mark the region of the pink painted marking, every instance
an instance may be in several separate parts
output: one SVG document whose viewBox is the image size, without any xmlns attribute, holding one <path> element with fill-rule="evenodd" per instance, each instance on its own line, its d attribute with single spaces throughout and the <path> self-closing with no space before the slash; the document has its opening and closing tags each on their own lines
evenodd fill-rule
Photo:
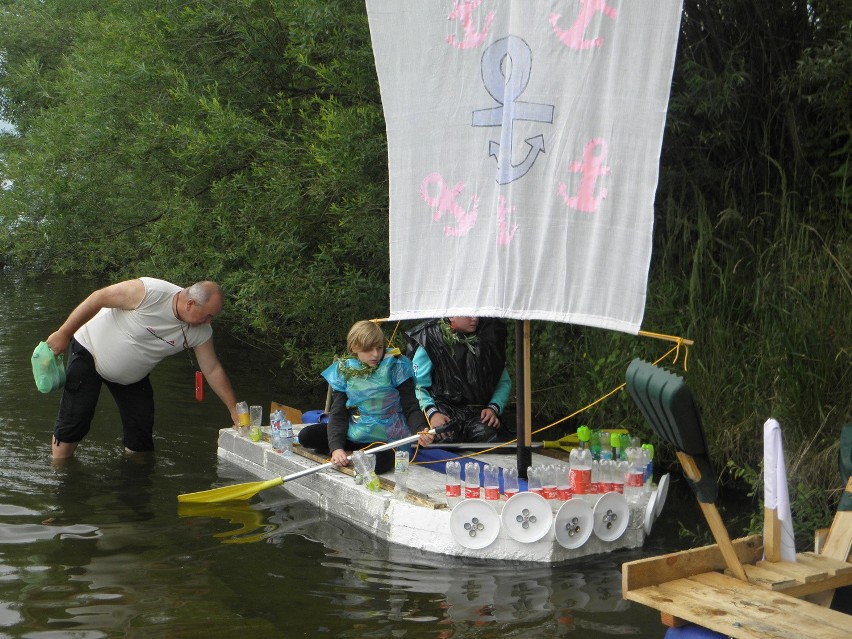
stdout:
<svg viewBox="0 0 852 639">
<path fill-rule="evenodd" d="M 460 49 L 468 49 L 480 46 L 486 41 L 495 12 L 487 14 L 483 31 L 478 31 L 474 22 L 473 13 L 476 8 L 482 3 L 482 0 L 456 0 L 454 7 L 448 16 L 448 20 L 456 21 L 461 20 L 463 27 L 464 37 L 460 42 L 452 33 L 447 37 L 447 41 L 450 45 Z"/>
<path fill-rule="evenodd" d="M 497 240 L 499 245 L 508 245 L 512 239 L 518 227 L 517 223 L 513 225 L 509 231 L 509 218 L 515 211 L 517 207 L 507 207 L 505 197 L 500 195 L 498 215 L 498 236 Z"/>
<path fill-rule="evenodd" d="M 561 182 L 558 186 L 558 192 L 563 198 L 567 206 L 576 210 L 590 213 L 596 211 L 601 201 L 607 197 L 608 192 L 606 188 L 601 187 L 596 197 L 595 193 L 598 177 L 610 175 L 610 168 L 602 165 L 607 153 L 608 146 L 602 138 L 594 138 L 587 143 L 584 148 L 582 162 L 572 162 L 568 168 L 569 172 L 582 174 L 577 194 L 569 197 L 567 185 Z M 600 147 L 600 151 L 597 155 L 595 151 Z"/>
<path fill-rule="evenodd" d="M 601 37 L 586 39 L 585 33 L 590 23 L 596 14 L 601 13 L 613 20 L 617 19 L 617 11 L 606 4 L 606 0 L 579 0 L 580 9 L 573 25 L 567 29 L 563 30 L 557 25 L 562 15 L 554 13 L 550 16 L 550 22 L 556 35 L 563 44 L 570 48 L 582 50 L 601 46 L 605 40 Z"/>
<path fill-rule="evenodd" d="M 472 195 L 470 210 L 466 210 L 456 200 L 465 187 L 464 183 L 457 183 L 451 190 L 439 173 L 432 173 L 423 180 L 420 187 L 420 196 L 433 210 L 432 221 L 437 221 L 446 213 L 451 214 L 457 222 L 456 226 L 445 226 L 443 230 L 446 236 L 465 236 L 474 226 L 478 216 L 479 195 Z M 436 196 L 430 195 L 430 187 L 433 183 L 438 186 L 438 192 Z"/>
</svg>

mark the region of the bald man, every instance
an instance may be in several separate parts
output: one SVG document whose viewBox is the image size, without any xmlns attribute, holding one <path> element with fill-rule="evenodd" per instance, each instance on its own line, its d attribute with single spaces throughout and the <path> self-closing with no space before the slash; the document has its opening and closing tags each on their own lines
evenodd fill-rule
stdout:
<svg viewBox="0 0 852 639">
<path fill-rule="evenodd" d="M 52 445 L 53 459 L 72 458 L 79 443 L 89 431 L 102 385 L 107 385 L 118 407 L 123 427 L 123 443 L 127 453 L 153 451 L 154 400 L 149 374 L 163 358 L 187 349 L 193 350 L 200 369 L 209 385 L 226 406 L 234 424 L 238 423 L 234 391 L 213 347 L 211 322 L 223 307 L 223 293 L 216 282 L 203 281 L 186 288 L 155 278 L 142 277 L 114 284 L 95 291 L 75 308 L 60 328 L 48 337 L 47 343 L 55 354 L 61 354 L 70 344 L 71 352 L 67 369 L 67 377 L 54 430 Z"/>
</svg>

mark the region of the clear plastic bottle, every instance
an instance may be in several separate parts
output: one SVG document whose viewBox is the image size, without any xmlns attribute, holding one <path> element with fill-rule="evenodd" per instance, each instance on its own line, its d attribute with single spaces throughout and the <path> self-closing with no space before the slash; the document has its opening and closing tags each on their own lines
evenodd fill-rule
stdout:
<svg viewBox="0 0 852 639">
<path fill-rule="evenodd" d="M 492 504 L 495 508 L 498 507 L 500 498 L 499 479 L 500 468 L 494 465 L 486 464 L 483 469 L 484 496 L 486 501 Z"/>
<path fill-rule="evenodd" d="M 625 465 L 624 484 L 624 496 L 630 502 L 635 503 L 640 501 L 645 492 L 644 487 L 645 459 L 643 450 L 640 448 L 630 448 L 628 452 L 628 460 Z"/>
<path fill-rule="evenodd" d="M 558 465 L 557 472 L 557 499 L 562 502 L 572 499 L 573 495 L 571 488 L 569 467 L 562 465 Z"/>
<path fill-rule="evenodd" d="M 619 455 L 617 459 L 625 461 L 627 460 L 627 456 L 626 451 L 631 445 L 631 439 L 628 433 L 622 433 L 619 437 Z"/>
<path fill-rule="evenodd" d="M 609 432 L 605 431 L 601 431 L 600 436 L 600 448 L 601 446 L 600 459 L 602 460 L 609 459 L 613 459 L 613 453 L 611 443 L 611 436 Z"/>
<path fill-rule="evenodd" d="M 569 455 L 570 471 L 569 471 L 571 482 L 572 492 L 575 497 L 580 497 L 588 500 L 591 490 L 592 456 L 589 450 L 574 448 Z"/>
<path fill-rule="evenodd" d="M 466 499 L 477 499 L 481 498 L 480 469 L 480 465 L 476 462 L 470 461 L 465 464 L 464 470 L 465 482 L 464 495 Z"/>
<path fill-rule="evenodd" d="M 239 424 L 238 429 L 239 434 L 243 436 L 247 436 L 249 426 L 251 425 L 251 421 L 248 404 L 244 401 L 236 403 L 236 410 L 238 417 Z"/>
<path fill-rule="evenodd" d="M 295 439 L 294 430 L 291 422 L 285 417 L 280 420 L 280 429 L 281 449 L 282 455 L 287 456 L 292 455 L 293 446 Z"/>
<path fill-rule="evenodd" d="M 407 490 L 407 486 L 409 466 L 409 450 L 395 450 L 394 478 L 395 486 L 395 494 L 401 497 L 405 496 Z"/>
<path fill-rule="evenodd" d="M 270 415 L 270 440 L 272 448 L 277 452 L 282 452 L 283 446 L 281 428 L 281 420 L 280 416 L 277 412 Z"/>
<path fill-rule="evenodd" d="M 507 500 L 519 492 L 518 471 L 514 468 L 506 468 L 503 472 L 503 489 L 504 495 Z"/>
<path fill-rule="evenodd" d="M 372 464 L 365 453 L 361 450 L 357 450 L 353 452 L 352 459 L 356 472 L 362 479 L 363 485 L 369 490 L 373 492 L 379 492 L 381 489 L 380 481 L 375 472 Z"/>
<path fill-rule="evenodd" d="M 600 460 L 592 460 L 591 465 L 591 480 L 588 494 L 597 496 L 606 492 L 605 488 L 602 484 L 602 469 L 609 460 L 602 459 Z"/>
<path fill-rule="evenodd" d="M 551 503 L 556 501 L 557 497 L 557 472 L 554 465 L 546 465 L 541 467 L 542 489 L 542 496 Z"/>
<path fill-rule="evenodd" d="M 446 482 L 445 487 L 445 496 L 449 507 L 452 508 L 461 501 L 461 466 L 459 461 L 448 461 L 445 465 Z"/>
<path fill-rule="evenodd" d="M 542 495 L 542 485 L 539 467 L 529 466 L 527 470 L 527 481 L 528 491 Z"/>
</svg>

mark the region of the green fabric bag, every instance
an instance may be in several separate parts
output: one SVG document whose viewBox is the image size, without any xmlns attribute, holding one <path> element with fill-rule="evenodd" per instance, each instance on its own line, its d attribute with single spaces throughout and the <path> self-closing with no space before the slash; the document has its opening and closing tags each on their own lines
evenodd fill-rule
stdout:
<svg viewBox="0 0 852 639">
<path fill-rule="evenodd" d="M 33 373 L 36 385 L 39 391 L 43 393 L 51 392 L 60 388 L 65 384 L 66 378 L 63 355 L 55 356 L 46 342 L 43 341 L 38 344 L 33 353 L 31 360 Z"/>
</svg>

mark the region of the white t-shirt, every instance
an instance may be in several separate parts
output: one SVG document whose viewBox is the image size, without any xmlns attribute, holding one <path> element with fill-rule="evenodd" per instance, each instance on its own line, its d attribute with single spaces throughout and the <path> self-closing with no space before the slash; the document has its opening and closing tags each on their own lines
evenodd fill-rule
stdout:
<svg viewBox="0 0 852 639">
<path fill-rule="evenodd" d="M 165 357 L 181 352 L 185 347 L 193 348 L 207 342 L 212 336 L 212 327 L 208 324 L 193 326 L 176 319 L 173 309 L 174 297 L 182 288 L 160 279 L 141 277 L 145 290 L 145 294 L 137 309 L 131 310 L 104 308 L 73 335 L 93 356 L 97 372 L 107 380 L 123 384 L 135 383 L 143 378 Z"/>
</svg>

